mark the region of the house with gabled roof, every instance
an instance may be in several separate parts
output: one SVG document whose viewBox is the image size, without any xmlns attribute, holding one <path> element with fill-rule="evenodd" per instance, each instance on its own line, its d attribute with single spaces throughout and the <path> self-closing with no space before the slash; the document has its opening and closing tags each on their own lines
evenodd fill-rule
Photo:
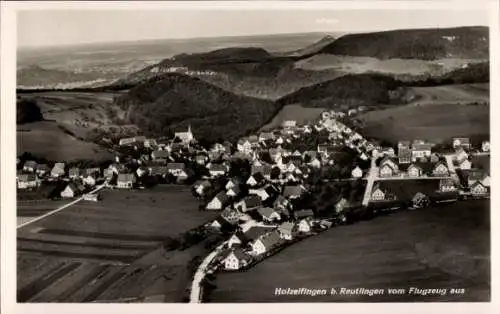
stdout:
<svg viewBox="0 0 500 314">
<path fill-rule="evenodd" d="M 470 188 L 472 195 L 477 196 L 485 196 L 489 194 L 489 187 L 485 187 L 480 181 L 476 181 Z"/>
<path fill-rule="evenodd" d="M 440 179 L 439 190 L 442 192 L 449 192 L 454 191 L 456 190 L 456 186 L 454 181 L 450 178 Z"/>
<path fill-rule="evenodd" d="M 484 152 L 489 152 L 490 150 L 491 144 L 490 146 L 490 141 L 483 141 L 481 145 L 481 150 Z"/>
<path fill-rule="evenodd" d="M 206 209 L 209 210 L 221 210 L 226 206 L 228 205 L 230 201 L 230 197 L 227 195 L 225 191 L 221 191 L 207 204 Z"/>
<path fill-rule="evenodd" d="M 193 186 L 193 189 L 197 195 L 202 196 L 212 187 L 212 183 L 208 180 L 199 180 L 195 182 Z"/>
<path fill-rule="evenodd" d="M 167 172 L 173 175 L 174 176 L 178 177 L 182 176 L 186 176 L 186 166 L 184 163 L 172 162 L 166 165 Z"/>
<path fill-rule="evenodd" d="M 267 141 L 269 140 L 273 140 L 273 142 L 276 138 L 275 134 L 272 132 L 261 132 L 259 135 L 259 139 L 257 139 L 261 142 Z"/>
<path fill-rule="evenodd" d="M 425 158 L 430 157 L 433 144 L 420 141 L 421 142 L 413 143 L 412 145 L 412 149 L 411 147 L 412 153 L 412 161 L 416 161 L 420 158 Z"/>
<path fill-rule="evenodd" d="M 47 164 L 38 164 L 36 168 L 36 174 L 40 177 L 41 177 L 49 173 L 51 169 L 49 167 Z"/>
<path fill-rule="evenodd" d="M 70 182 L 66 187 L 61 193 L 61 197 L 64 198 L 72 198 L 82 194 L 83 193 L 85 189 L 84 186 L 79 183 L 80 182 L 74 181 L 76 182 Z"/>
<path fill-rule="evenodd" d="M 481 169 L 471 169 L 468 173 L 467 178 L 468 186 L 470 187 L 476 183 L 477 182 L 479 182 L 483 183 L 483 180 L 488 176 L 487 172 Z"/>
<path fill-rule="evenodd" d="M 242 183 L 242 182 L 241 178 L 237 177 L 231 177 L 227 182 L 225 186 L 226 190 L 232 187 L 241 185 Z"/>
<path fill-rule="evenodd" d="M 287 185 L 283 187 L 282 195 L 286 198 L 291 199 L 301 198 L 300 197 L 308 190 L 302 185 Z"/>
<path fill-rule="evenodd" d="M 158 151 L 153 151 L 151 154 L 152 160 L 155 161 L 161 160 L 165 160 L 169 159 L 170 155 L 170 154 L 168 151 L 164 150 L 156 150 Z"/>
<path fill-rule="evenodd" d="M 386 163 L 382 165 L 381 165 L 379 169 L 379 176 L 382 177 L 389 177 L 397 175 L 398 171 L 397 168 L 394 168 L 391 163 Z"/>
<path fill-rule="evenodd" d="M 297 227 L 294 223 L 290 222 L 286 221 L 288 222 L 284 222 L 278 227 L 278 231 L 279 233 L 281 238 L 285 240 L 291 240 L 296 236 L 298 229 Z"/>
<path fill-rule="evenodd" d="M 211 176 L 214 177 L 223 176 L 228 170 L 228 169 L 225 165 L 221 164 L 216 164 L 210 163 L 207 167 Z"/>
<path fill-rule="evenodd" d="M 37 164 L 38 165 L 36 161 L 32 161 L 30 160 L 31 161 L 26 161 L 23 166 L 23 171 L 30 172 L 35 172 L 37 168 Z"/>
<path fill-rule="evenodd" d="M 293 214 L 295 219 L 297 220 L 307 218 L 312 218 L 314 215 L 314 213 L 312 209 L 303 209 L 299 210 L 295 210 Z"/>
<path fill-rule="evenodd" d="M 282 240 L 278 231 L 274 230 L 260 237 L 252 243 L 251 244 L 253 253 L 257 255 L 260 255 L 265 253 L 278 246 L 282 241 Z"/>
<path fill-rule="evenodd" d="M 84 185 L 89 186 L 95 186 L 97 182 L 97 177 L 94 171 L 93 173 L 84 175 L 82 181 Z"/>
<path fill-rule="evenodd" d="M 119 175 L 118 173 L 117 183 L 117 187 L 120 188 L 128 189 L 133 188 L 137 181 L 136 176 L 132 173 L 120 173 Z"/>
<path fill-rule="evenodd" d="M 251 262 L 252 258 L 246 253 L 242 250 L 238 248 L 237 249 L 231 250 L 223 259 L 223 264 L 225 269 L 230 270 L 237 270 L 245 267 Z"/>
<path fill-rule="evenodd" d="M 246 182 L 247 185 L 251 187 L 253 187 L 257 186 L 266 180 L 262 174 L 263 173 L 258 172 L 256 173 L 251 175 Z"/>
<path fill-rule="evenodd" d="M 358 166 L 356 166 L 351 172 L 351 176 L 354 178 L 361 178 L 363 176 L 363 172 L 361 168 Z"/>
<path fill-rule="evenodd" d="M 471 169 L 472 164 L 471 163 L 469 159 L 464 159 L 462 160 L 457 160 L 458 167 L 463 170 L 467 170 Z"/>
<path fill-rule="evenodd" d="M 240 201 L 234 204 L 235 208 L 242 212 L 247 212 L 252 210 L 256 210 L 257 208 L 262 207 L 262 203 L 261 198 L 255 195 L 250 195 L 245 197 Z"/>
<path fill-rule="evenodd" d="M 221 217 L 222 217 L 231 224 L 234 225 L 238 223 L 241 215 L 238 211 L 230 207 L 225 207 L 221 213 Z"/>
<path fill-rule="evenodd" d="M 227 190 L 226 194 L 231 197 L 234 198 L 239 196 L 240 194 L 241 196 L 242 191 L 239 185 L 235 186 L 234 186 L 228 189 Z"/>
<path fill-rule="evenodd" d="M 300 219 L 297 225 L 298 229 L 298 231 L 304 233 L 308 233 L 310 232 L 312 227 L 312 223 L 310 218 L 306 218 L 304 219 Z"/>
<path fill-rule="evenodd" d="M 65 163 L 57 162 L 59 163 L 55 163 L 55 164 L 51 171 L 51 176 L 54 177 L 59 177 L 64 176 L 65 172 Z"/>
<path fill-rule="evenodd" d="M 437 176 L 447 176 L 449 175 L 449 171 L 448 167 L 446 163 L 442 161 L 440 161 L 435 164 L 433 169 L 432 171 L 432 175 Z"/>
<path fill-rule="evenodd" d="M 267 184 L 267 185 L 257 189 L 249 189 L 249 194 L 252 195 L 256 195 L 260 197 L 262 201 L 264 201 L 280 193 L 279 192 L 278 190 L 275 186 L 271 184 Z"/>
<path fill-rule="evenodd" d="M 19 175 L 18 176 L 17 181 L 17 185 L 18 189 L 34 189 L 40 186 L 40 181 L 35 174 L 31 173 L 23 173 Z"/>
<path fill-rule="evenodd" d="M 69 178 L 74 179 L 80 177 L 81 173 L 81 172 L 80 168 L 76 167 L 74 167 L 69 169 L 68 174 Z"/>
<path fill-rule="evenodd" d="M 273 208 L 267 207 L 261 207 L 257 209 L 257 212 L 261 215 L 263 220 L 267 222 L 279 221 L 281 218 L 280 214 L 275 210 Z"/>
<path fill-rule="evenodd" d="M 468 138 L 453 138 L 453 147 L 456 148 L 461 147 L 465 149 L 470 149 L 471 144 L 470 143 L 470 139 Z"/>
</svg>

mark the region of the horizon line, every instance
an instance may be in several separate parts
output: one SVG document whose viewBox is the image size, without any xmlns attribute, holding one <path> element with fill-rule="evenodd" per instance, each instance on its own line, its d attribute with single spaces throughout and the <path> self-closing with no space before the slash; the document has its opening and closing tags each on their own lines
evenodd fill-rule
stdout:
<svg viewBox="0 0 500 314">
<path fill-rule="evenodd" d="M 345 35 L 352 34 L 386 32 L 402 30 L 434 29 L 440 29 L 472 27 L 482 27 L 489 28 L 489 25 L 462 25 L 460 26 L 432 27 L 399 28 L 393 29 L 370 30 L 358 31 L 317 31 L 303 32 L 281 33 L 255 34 L 226 35 L 216 36 L 212 35 L 206 36 L 184 37 L 164 38 L 149 38 L 132 40 L 111 41 L 107 41 L 85 42 L 69 44 L 51 45 L 20 46 L 16 47 L 16 51 L 25 50 L 31 50 L 55 48 L 70 48 L 74 47 L 113 44 L 129 44 L 141 42 L 186 40 L 209 39 L 215 39 L 241 37 L 284 36 L 315 34 L 326 34 L 324 35 L 338 34 Z"/>
</svg>

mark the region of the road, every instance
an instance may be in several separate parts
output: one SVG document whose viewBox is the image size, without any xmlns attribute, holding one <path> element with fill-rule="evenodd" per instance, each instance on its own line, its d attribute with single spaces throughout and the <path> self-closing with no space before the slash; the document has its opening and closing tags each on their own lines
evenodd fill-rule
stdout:
<svg viewBox="0 0 500 314">
<path fill-rule="evenodd" d="M 222 250 L 222 249 L 227 242 L 227 240 L 217 247 L 207 256 L 205 258 L 198 268 L 193 278 L 190 295 L 190 303 L 201 303 L 201 290 L 200 285 L 206 274 L 207 267 L 212 261 Z"/>
<path fill-rule="evenodd" d="M 446 160 L 448 169 L 449 169 L 450 175 L 452 178 L 457 184 L 460 183 L 460 180 L 457 174 L 456 173 L 455 167 L 453 164 L 453 159 L 454 155 L 452 154 L 446 154 L 448 155 L 444 155 L 444 156 Z"/>
<path fill-rule="evenodd" d="M 73 201 L 58 208 L 42 215 L 34 218 L 27 221 L 23 221 L 23 222 L 17 225 L 17 229 L 24 227 L 33 223 L 41 220 L 56 213 L 68 208 L 84 199 L 83 198 L 83 196 Z M 95 189 L 88 193 L 88 194 L 92 194 L 96 192 L 97 192 L 105 187 L 104 183 L 103 185 L 97 186 Z"/>
<path fill-rule="evenodd" d="M 363 206 L 367 206 L 369 202 L 374 183 L 375 181 L 378 177 L 378 168 L 376 165 L 376 158 L 372 156 L 371 160 L 371 164 L 370 169 L 367 176 L 367 183 L 365 192 L 363 197 L 362 204 Z"/>
</svg>

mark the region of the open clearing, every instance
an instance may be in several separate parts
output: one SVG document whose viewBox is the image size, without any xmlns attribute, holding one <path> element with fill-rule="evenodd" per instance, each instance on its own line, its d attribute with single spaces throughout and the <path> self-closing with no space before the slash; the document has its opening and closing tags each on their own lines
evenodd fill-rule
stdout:
<svg viewBox="0 0 500 314">
<path fill-rule="evenodd" d="M 73 136 L 66 133 L 60 128 L 56 122 L 43 121 L 19 125 L 17 127 L 17 154 L 19 155 L 28 152 L 38 157 L 56 161 L 63 161 L 67 162 L 81 159 L 96 160 L 95 161 L 112 159 L 113 155 L 110 152 L 96 144 L 80 140 Z"/>
<path fill-rule="evenodd" d="M 301 60 L 295 63 L 295 67 L 305 70 L 312 70 L 316 71 L 329 70 L 334 70 L 354 74 L 370 72 L 376 72 L 390 74 L 399 74 L 420 75 L 424 74 L 439 75 L 443 74 L 452 70 L 460 68 L 466 64 L 477 63 L 485 60 L 459 59 L 440 59 L 431 61 L 411 59 L 394 59 L 382 60 L 371 57 L 361 57 L 345 56 L 326 54 L 319 54 L 304 60 Z"/>
<path fill-rule="evenodd" d="M 302 124 L 314 121 L 319 118 L 321 114 L 325 109 L 323 108 L 307 108 L 297 104 L 284 106 L 274 117 L 271 122 L 265 125 L 261 129 L 262 131 L 276 128 L 280 126 L 284 121 L 289 120 L 295 120 L 298 124 Z"/>
<path fill-rule="evenodd" d="M 217 274 L 216 287 L 209 297 L 209 302 L 371 302 L 456 301 L 489 301 L 490 291 L 490 245 L 489 200 L 460 202 L 416 211 L 404 211 L 347 226 L 334 228 L 316 237 L 312 237 L 291 246 L 247 271 Z M 275 288 L 324 288 L 329 292 L 331 288 L 406 288 L 412 287 L 425 288 L 466 288 L 465 295 L 429 296 L 425 297 L 405 295 L 399 296 L 365 296 L 361 295 L 347 296 L 275 296 Z"/>
<path fill-rule="evenodd" d="M 402 140 L 425 139 L 438 142 L 457 136 L 485 136 L 489 134 L 490 130 L 489 122 L 490 118 L 489 111 L 489 105 L 470 105 L 471 102 L 488 102 L 488 93 L 489 89 L 487 84 L 472 84 L 470 85 L 458 85 L 412 88 L 417 96 L 413 102 L 407 105 L 393 107 L 381 110 L 367 112 L 357 116 L 362 122 L 362 134 L 368 137 L 395 142 Z"/>
<path fill-rule="evenodd" d="M 189 276 L 186 266 L 193 258 L 204 253 L 201 248 L 192 247 L 184 251 L 165 252 L 161 247 L 161 243 L 169 240 L 214 218 L 218 213 L 199 211 L 197 202 L 191 194 L 189 186 L 158 186 L 152 189 L 128 191 L 109 190 L 102 192 L 103 200 L 95 203 L 83 201 L 61 212 L 18 230 L 18 302 L 84 302 L 166 294 L 167 301 L 181 301 Z"/>
</svg>

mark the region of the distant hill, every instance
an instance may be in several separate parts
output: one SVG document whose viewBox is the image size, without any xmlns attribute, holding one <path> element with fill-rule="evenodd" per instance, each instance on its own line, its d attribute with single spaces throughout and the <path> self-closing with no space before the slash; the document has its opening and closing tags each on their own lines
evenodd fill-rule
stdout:
<svg viewBox="0 0 500 314">
<path fill-rule="evenodd" d="M 301 49 L 292 52 L 288 52 L 281 55 L 290 56 L 301 57 L 305 56 L 314 55 L 321 51 L 326 47 L 333 43 L 336 39 L 335 37 L 328 35 L 318 41 Z"/>
<path fill-rule="evenodd" d="M 197 139 L 212 141 L 221 139 L 234 140 L 250 131 L 256 130 L 269 121 L 279 109 L 273 102 L 242 96 L 238 96 L 203 81 L 199 79 L 179 74 L 163 74 L 138 85 L 116 99 L 114 103 L 127 112 L 124 118 L 125 122 L 135 124 L 148 133 L 160 135 L 171 134 L 173 130 L 186 129 L 190 124 Z"/>
<path fill-rule="evenodd" d="M 403 84 L 389 76 L 377 74 L 358 74 L 354 75 L 347 75 L 312 86 L 302 88 L 295 92 L 282 98 L 277 101 L 278 105 L 299 104 L 305 107 L 319 107 L 335 109 L 339 109 L 343 107 L 372 106 L 379 104 L 386 104 L 390 103 L 392 98 L 397 97 L 400 93 Z"/>
<path fill-rule="evenodd" d="M 322 49 L 321 52 L 326 53 L 340 55 L 373 57 L 383 59 L 394 58 L 431 60 L 443 58 L 489 59 L 489 32 L 488 27 L 477 27 L 466 27 L 434 29 L 416 29 L 400 30 L 366 33 L 344 35 Z"/>
</svg>

